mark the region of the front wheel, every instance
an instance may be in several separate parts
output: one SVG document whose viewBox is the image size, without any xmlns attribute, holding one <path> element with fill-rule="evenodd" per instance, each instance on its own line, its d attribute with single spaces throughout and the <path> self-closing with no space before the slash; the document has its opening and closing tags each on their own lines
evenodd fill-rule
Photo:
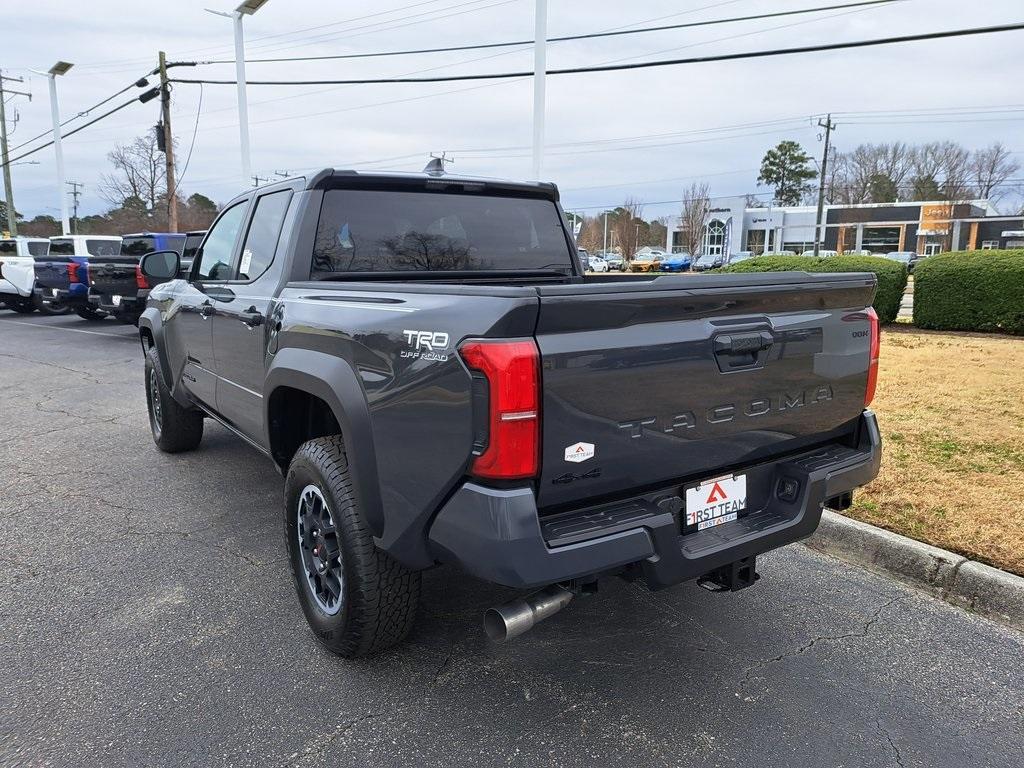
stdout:
<svg viewBox="0 0 1024 768">
<path fill-rule="evenodd" d="M 329 650 L 343 657 L 358 657 L 393 646 L 405 638 L 414 623 L 420 590 L 420 573 L 406 568 L 377 546 L 356 504 L 344 443 L 340 434 L 307 441 L 298 449 L 289 467 L 285 488 L 285 532 L 293 580 L 306 619 L 318 640 Z"/>
<path fill-rule="evenodd" d="M 151 347 L 146 354 L 145 372 L 147 404 L 150 424 L 154 442 L 161 451 L 172 453 L 194 450 L 200 443 L 203 433 L 203 417 L 201 413 L 183 407 L 173 398 L 160 373 L 159 361 L 155 347 Z"/>
</svg>

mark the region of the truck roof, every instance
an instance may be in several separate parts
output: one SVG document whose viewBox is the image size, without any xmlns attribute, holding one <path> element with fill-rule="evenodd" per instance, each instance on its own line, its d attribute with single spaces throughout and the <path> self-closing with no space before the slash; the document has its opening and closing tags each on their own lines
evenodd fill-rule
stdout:
<svg viewBox="0 0 1024 768">
<path fill-rule="evenodd" d="M 306 189 L 319 189 L 367 185 L 400 188 L 424 184 L 451 185 L 468 185 L 501 191 L 519 191 L 537 194 L 557 201 L 559 197 L 557 186 L 551 182 L 525 181 L 441 173 L 382 171 L 360 171 L 349 169 L 325 168 L 306 177 Z"/>
<path fill-rule="evenodd" d="M 119 241 L 122 240 L 122 236 L 118 235 L 56 235 L 49 238 L 50 241 L 57 240 L 85 240 L 89 239 L 94 240 L 107 240 L 111 241 L 115 240 Z"/>
</svg>

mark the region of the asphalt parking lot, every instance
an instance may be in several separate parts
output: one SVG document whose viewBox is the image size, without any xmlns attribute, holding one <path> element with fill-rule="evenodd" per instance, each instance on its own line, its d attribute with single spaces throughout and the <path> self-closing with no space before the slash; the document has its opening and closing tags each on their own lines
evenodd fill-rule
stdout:
<svg viewBox="0 0 1024 768">
<path fill-rule="evenodd" d="M 22 316 L 0 310 L 0 584 L 0 765 L 541 766 L 1020 766 L 1024 752 L 1024 636 L 797 545 L 763 559 L 761 583 L 737 595 L 712 595 L 690 584 L 657 594 L 614 580 L 508 647 L 489 645 L 480 627 L 482 611 L 512 594 L 441 567 L 426 574 L 419 624 L 405 645 L 382 655 L 348 663 L 321 650 L 307 630 L 289 578 L 282 539 L 281 480 L 268 461 L 217 425 L 209 424 L 200 451 L 176 457 L 159 454 L 152 445 L 145 412 L 141 353 L 132 327 L 63 317 Z"/>
</svg>

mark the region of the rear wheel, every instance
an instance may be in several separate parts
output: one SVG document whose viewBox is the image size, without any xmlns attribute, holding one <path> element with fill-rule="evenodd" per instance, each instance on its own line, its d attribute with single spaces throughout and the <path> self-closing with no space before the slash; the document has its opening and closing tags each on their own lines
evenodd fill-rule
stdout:
<svg viewBox="0 0 1024 768">
<path fill-rule="evenodd" d="M 357 506 L 342 436 L 338 435 L 309 440 L 298 449 L 290 465 L 286 479 L 285 533 L 294 582 L 305 617 L 318 640 L 331 651 L 344 657 L 357 657 L 385 649 L 404 640 L 414 623 L 420 588 L 420 573 L 406 568 L 376 546 Z"/>
<path fill-rule="evenodd" d="M 156 348 L 152 346 L 146 354 L 145 372 L 147 405 L 154 442 L 160 450 L 170 453 L 182 452 L 195 449 L 200 443 L 203 433 L 203 417 L 201 413 L 183 407 L 173 398 L 160 373 L 159 363 Z"/>
<path fill-rule="evenodd" d="M 32 297 L 24 297 L 18 296 L 16 297 L 8 297 L 6 301 L 8 307 L 14 311 L 21 314 L 29 314 L 35 311 L 36 307 Z"/>
<path fill-rule="evenodd" d="M 37 310 L 44 315 L 51 315 L 55 316 L 68 314 L 72 309 L 66 302 L 45 301 L 40 297 L 35 297 L 34 302 Z"/>
<path fill-rule="evenodd" d="M 74 312 L 83 319 L 91 321 L 99 321 L 104 319 L 108 316 L 104 311 L 88 306 L 74 308 Z"/>
</svg>

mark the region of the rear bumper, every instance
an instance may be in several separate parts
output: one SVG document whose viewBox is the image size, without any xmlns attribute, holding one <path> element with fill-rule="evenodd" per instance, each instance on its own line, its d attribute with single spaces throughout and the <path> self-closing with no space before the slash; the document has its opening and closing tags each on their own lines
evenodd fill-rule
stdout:
<svg viewBox="0 0 1024 768">
<path fill-rule="evenodd" d="M 94 289 L 89 292 L 88 302 L 93 306 L 115 315 L 140 315 L 145 308 L 149 289 L 140 289 L 135 293 L 128 296 L 121 296 L 116 303 L 114 299 L 115 294 L 97 293 Z"/>
<path fill-rule="evenodd" d="M 85 306 L 88 302 L 88 288 L 84 285 L 80 284 L 76 284 L 65 288 L 53 288 L 42 286 L 36 286 L 33 293 L 43 301 L 67 304 L 73 306 Z"/>
<path fill-rule="evenodd" d="M 539 518 L 532 488 L 499 490 L 468 483 L 462 486 L 437 515 L 428 535 L 436 559 L 454 564 L 479 578 L 512 587 L 527 588 L 601 574 L 634 564 L 640 567 L 649 587 L 656 589 L 699 577 L 721 566 L 804 539 L 817 529 L 825 501 L 868 483 L 878 474 L 881 457 L 880 435 L 874 413 L 865 410 L 858 427 L 856 448 L 833 444 L 751 469 L 768 491 L 761 507 L 733 522 L 681 536 L 678 507 L 644 497 Z M 798 482 L 795 497 L 781 498 L 779 490 L 783 480 Z"/>
</svg>

